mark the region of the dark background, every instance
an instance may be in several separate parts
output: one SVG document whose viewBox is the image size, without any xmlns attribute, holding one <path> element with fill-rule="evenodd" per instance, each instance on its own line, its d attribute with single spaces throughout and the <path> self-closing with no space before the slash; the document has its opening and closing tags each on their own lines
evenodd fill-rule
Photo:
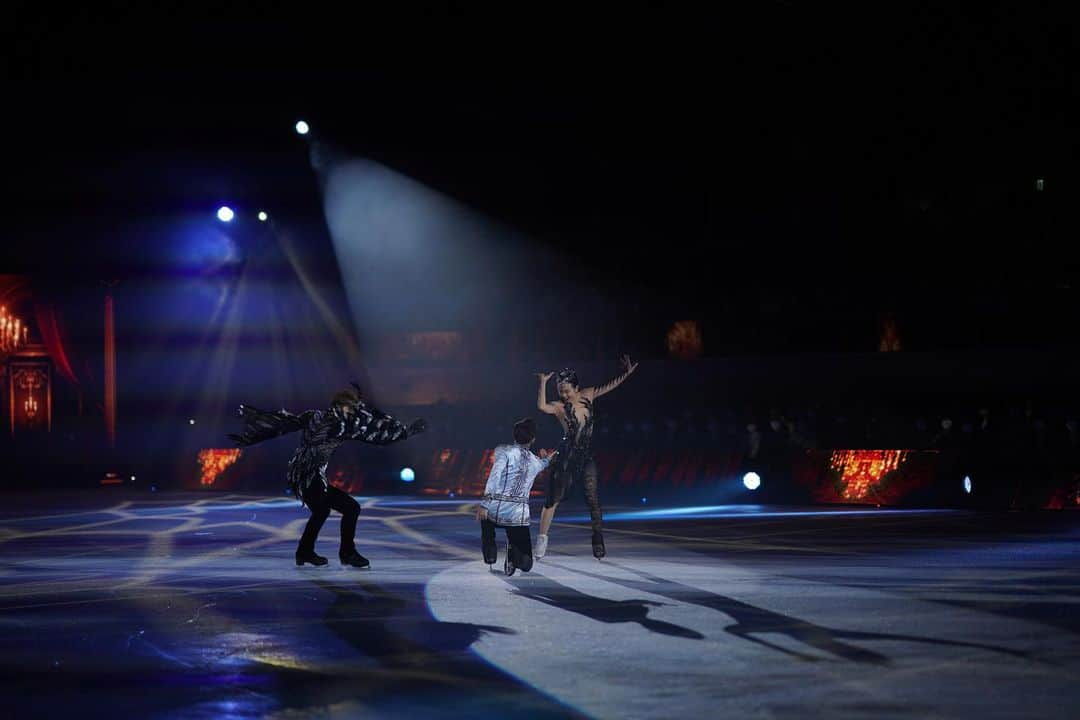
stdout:
<svg viewBox="0 0 1080 720">
<path fill-rule="evenodd" d="M 431 367 L 492 375 L 491 385 L 520 388 L 510 400 L 470 397 L 500 416 L 527 413 L 535 387 L 526 372 L 584 363 L 587 383 L 612 375 L 619 352 L 632 352 L 652 373 L 612 404 L 613 413 L 731 413 L 738 422 L 834 402 L 929 419 L 991 403 L 1018 412 L 1029 399 L 1060 420 L 1075 413 L 1078 286 L 1075 121 L 1075 28 L 1064 6 L 1038 3 L 816 5 L 765 1 L 691 10 L 663 3 L 625 5 L 606 11 L 559 6 L 521 10 L 449 5 L 335 12 L 286 3 L 197 8 L 181 2 L 142 9 L 113 4 L 61 12 L 18 3 L 7 13 L 4 126 L 9 164 L 3 270 L 33 276 L 34 295 L 65 307 L 66 327 L 90 378 L 100 375 L 101 300 L 106 282 L 116 284 L 122 422 L 168 424 L 200 410 L 214 417 L 251 393 L 236 376 L 275 388 L 266 404 L 316 405 L 345 378 L 375 364 L 386 328 L 368 335 L 341 281 L 358 269 L 340 266 L 327 224 L 312 149 L 374 162 L 465 207 L 515 240 L 491 251 L 508 274 L 455 311 L 416 274 L 392 284 L 378 266 L 364 267 L 368 285 L 395 308 L 394 294 L 417 298 L 409 311 L 379 318 L 399 331 L 464 331 L 473 353 Z M 320 346 L 297 328 L 328 332 L 288 300 L 298 281 L 272 234 L 237 222 L 226 239 L 207 235 L 221 203 L 248 214 L 266 207 L 331 308 L 359 343 L 360 361 L 310 365 Z M 254 278 L 287 309 L 263 325 L 246 309 L 224 330 L 207 309 L 215 296 Z M 668 359 L 664 335 L 675 320 L 697 321 L 704 338 L 703 358 L 687 363 Z M 220 373 L 187 357 L 227 345 L 254 353 Z M 876 353 L 884 317 L 894 317 L 906 359 L 884 359 Z M 445 246 L 426 252 L 466 264 L 483 261 Z M 316 130 L 311 140 L 298 139 L 291 126 L 301 116 Z M 501 350 L 508 327 L 522 337 L 512 358 Z M 215 436 L 228 422 L 214 420 L 205 430 Z M 287 366 L 269 382 L 274 357 Z M 284 347 L 266 339 L 282 326 Z M 473 441 L 493 445 L 486 426 Z"/>
</svg>

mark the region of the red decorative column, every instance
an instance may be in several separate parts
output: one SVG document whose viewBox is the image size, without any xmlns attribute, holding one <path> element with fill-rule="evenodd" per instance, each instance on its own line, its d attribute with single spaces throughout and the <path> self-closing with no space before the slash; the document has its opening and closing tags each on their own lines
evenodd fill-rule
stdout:
<svg viewBox="0 0 1080 720">
<path fill-rule="evenodd" d="M 104 405 L 107 440 L 110 448 L 114 448 L 116 441 L 116 369 L 113 300 L 110 294 L 106 294 L 104 304 Z"/>
</svg>

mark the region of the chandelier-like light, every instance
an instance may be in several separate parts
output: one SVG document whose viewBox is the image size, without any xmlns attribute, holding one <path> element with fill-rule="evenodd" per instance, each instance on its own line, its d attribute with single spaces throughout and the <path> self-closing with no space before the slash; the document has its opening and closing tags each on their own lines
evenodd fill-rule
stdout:
<svg viewBox="0 0 1080 720">
<path fill-rule="evenodd" d="M 0 306 L 0 352 L 9 353 L 14 352 L 27 343 L 28 337 L 28 329 L 18 318 L 8 314 L 6 307 Z"/>
</svg>

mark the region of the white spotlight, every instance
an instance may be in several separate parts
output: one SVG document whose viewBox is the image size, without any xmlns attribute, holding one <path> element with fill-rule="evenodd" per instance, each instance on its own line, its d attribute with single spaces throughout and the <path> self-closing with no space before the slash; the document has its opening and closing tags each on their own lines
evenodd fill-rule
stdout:
<svg viewBox="0 0 1080 720">
<path fill-rule="evenodd" d="M 973 484 L 970 476 L 965 476 L 963 480 L 963 486 L 965 493 L 970 494 L 973 489 Z"/>
<path fill-rule="evenodd" d="M 234 217 L 234 211 L 227 206 L 223 206 L 218 209 L 217 214 L 218 219 L 223 222 L 227 223 L 232 221 Z"/>
<path fill-rule="evenodd" d="M 761 478 L 756 472 L 747 472 L 743 478 L 743 483 L 746 488 L 750 490 L 755 490 L 759 488 L 761 484 Z"/>
<path fill-rule="evenodd" d="M 268 216 L 266 212 L 262 211 L 258 212 L 258 217 L 259 221 L 265 222 L 268 220 Z"/>
<path fill-rule="evenodd" d="M 310 129 L 309 125 L 305 121 L 301 120 L 296 123 L 295 128 L 296 132 L 301 135 L 305 135 L 309 133 Z"/>
</svg>

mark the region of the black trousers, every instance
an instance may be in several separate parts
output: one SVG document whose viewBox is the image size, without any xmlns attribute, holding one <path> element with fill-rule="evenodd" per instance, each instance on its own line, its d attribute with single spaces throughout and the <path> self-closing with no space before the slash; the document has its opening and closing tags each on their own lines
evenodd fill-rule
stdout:
<svg viewBox="0 0 1080 720">
<path fill-rule="evenodd" d="M 333 486 L 325 487 L 320 479 L 314 479 L 303 494 L 304 501 L 312 513 L 297 548 L 297 553 L 307 553 L 314 552 L 316 539 L 331 510 L 336 510 L 341 513 L 339 556 L 355 552 L 354 538 L 358 517 L 361 510 L 359 503 L 348 494 Z"/>
<path fill-rule="evenodd" d="M 598 496 L 598 475 L 596 463 L 594 457 L 588 456 L 580 466 L 580 479 L 584 489 L 585 500 L 589 510 L 592 528 L 594 532 L 600 532 L 602 528 L 602 510 Z M 565 465 L 554 472 L 548 481 L 548 486 L 544 508 L 551 508 L 565 499 L 577 478 L 573 477 L 574 467 L 573 461 L 577 458 L 568 458 Z"/>
<path fill-rule="evenodd" d="M 503 527 L 509 544 L 509 553 L 511 561 L 515 566 L 525 572 L 530 571 L 533 565 L 531 535 L 529 526 L 500 526 L 489 520 L 481 520 L 481 529 L 482 551 L 485 563 L 494 564 L 497 560 L 496 527 Z"/>
</svg>

